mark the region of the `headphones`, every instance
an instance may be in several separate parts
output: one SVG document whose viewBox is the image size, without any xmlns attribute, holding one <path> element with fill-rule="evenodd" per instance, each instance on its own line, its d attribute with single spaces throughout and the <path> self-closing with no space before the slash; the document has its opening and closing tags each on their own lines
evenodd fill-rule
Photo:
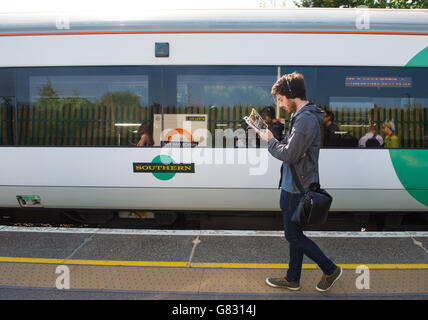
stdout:
<svg viewBox="0 0 428 320">
<path fill-rule="evenodd" d="M 295 94 L 294 93 L 291 89 L 291 87 L 287 78 L 286 76 L 285 78 L 287 85 L 290 95 L 290 99 L 291 99 L 295 98 Z"/>
</svg>

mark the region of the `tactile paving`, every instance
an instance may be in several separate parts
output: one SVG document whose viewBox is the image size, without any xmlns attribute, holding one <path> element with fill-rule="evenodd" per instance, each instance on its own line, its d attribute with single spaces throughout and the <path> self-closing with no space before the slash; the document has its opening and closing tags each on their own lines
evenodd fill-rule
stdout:
<svg viewBox="0 0 428 320">
<path fill-rule="evenodd" d="M 179 268 L 112 268 L 113 278 L 110 287 L 115 289 L 130 290 L 163 291 L 198 292 L 200 284 L 204 271 L 203 269 Z"/>
<path fill-rule="evenodd" d="M 368 283 L 363 286 L 357 284 L 357 278 L 362 275 L 357 273 L 353 270 L 345 270 L 342 276 L 328 293 L 346 294 L 383 293 L 403 293 L 407 292 L 418 293 L 424 293 L 428 292 L 428 274 L 427 270 L 371 270 Z M 266 285 L 265 280 L 268 277 L 285 277 L 285 271 L 275 269 L 241 270 L 219 270 L 206 272 L 202 281 L 200 291 L 209 292 L 242 292 L 265 293 L 290 293 L 290 291 L 278 288 L 272 288 Z M 298 292 L 307 293 L 311 293 L 315 292 L 315 287 L 320 280 L 322 275 L 321 270 L 303 270 L 301 278 L 301 290 Z"/>
<path fill-rule="evenodd" d="M 0 266 L 0 285 L 7 286 L 15 286 L 38 287 L 55 287 L 55 282 L 58 275 L 56 275 L 56 265 L 40 264 L 30 264 L 8 263 L 2 263 Z"/>
<path fill-rule="evenodd" d="M 269 287 L 265 282 L 266 277 L 281 277 L 285 276 L 285 270 L 277 269 L 238 269 L 216 268 L 164 267 L 126 267 L 70 265 L 70 289 L 114 290 L 179 292 L 208 293 L 238 293 L 281 294 L 316 293 L 315 287 L 322 275 L 321 270 L 303 269 L 301 279 L 301 290 L 297 292 L 276 288 Z M 362 275 L 351 269 L 345 269 L 343 275 L 328 293 L 341 294 L 388 294 L 411 293 L 428 293 L 428 271 L 424 269 L 379 269 L 369 270 L 369 288 L 358 288 L 357 279 Z M 53 264 L 19 263 L 0 263 L 0 286 L 56 288 L 56 281 L 59 276 L 56 272 L 58 265 Z"/>
</svg>

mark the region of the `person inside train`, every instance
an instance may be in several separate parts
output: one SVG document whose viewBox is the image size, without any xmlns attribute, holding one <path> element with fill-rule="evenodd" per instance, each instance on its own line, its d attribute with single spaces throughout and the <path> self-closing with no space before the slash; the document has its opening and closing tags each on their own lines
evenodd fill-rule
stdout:
<svg viewBox="0 0 428 320">
<path fill-rule="evenodd" d="M 323 145 L 326 148 L 330 148 L 339 147 L 340 141 L 340 135 L 341 134 L 335 133 L 339 131 L 339 127 L 334 123 L 334 113 L 328 110 L 325 110 L 324 116 L 323 123 L 322 123 L 325 128 L 324 134 Z"/>
<path fill-rule="evenodd" d="M 277 118 L 276 120 L 275 110 L 273 106 L 267 106 L 263 108 L 261 115 L 268 126 L 268 128 L 273 134 L 276 139 L 280 141 L 282 140 L 284 125 Z"/>
<path fill-rule="evenodd" d="M 138 130 L 139 136 L 140 134 L 140 139 L 138 143 L 137 142 L 137 146 L 144 147 L 150 147 L 154 145 L 154 142 L 153 137 L 151 124 L 148 122 L 143 122 L 140 126 Z"/>
<path fill-rule="evenodd" d="M 384 147 L 387 148 L 399 148 L 400 146 L 400 141 L 398 137 L 395 132 L 395 128 L 394 121 L 389 121 L 389 120 L 382 124 L 382 130 L 385 135 L 385 137 L 384 142 L 385 140 Z"/>
<path fill-rule="evenodd" d="M 363 148 L 367 147 L 368 148 L 377 148 L 381 147 L 384 143 L 383 138 L 378 134 L 377 133 L 377 127 L 375 123 L 371 123 L 367 128 L 367 132 L 364 136 L 360 138 L 359 143 L 359 147 Z"/>
</svg>

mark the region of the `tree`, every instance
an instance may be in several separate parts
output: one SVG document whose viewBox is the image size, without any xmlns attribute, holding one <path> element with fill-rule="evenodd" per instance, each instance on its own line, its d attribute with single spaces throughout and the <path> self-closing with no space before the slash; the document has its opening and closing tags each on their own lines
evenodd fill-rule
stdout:
<svg viewBox="0 0 428 320">
<path fill-rule="evenodd" d="M 295 5 L 299 7 L 334 7 L 353 8 L 363 6 L 370 8 L 384 8 L 405 9 L 428 8 L 428 0 L 416 0 L 412 1 L 406 0 L 303 0 L 301 1 L 294 1 Z"/>
<path fill-rule="evenodd" d="M 43 87 L 39 89 L 39 92 L 40 100 L 57 99 L 60 97 L 58 95 L 53 88 L 51 81 L 48 77 L 47 79 L 47 83 L 42 86 Z"/>
</svg>

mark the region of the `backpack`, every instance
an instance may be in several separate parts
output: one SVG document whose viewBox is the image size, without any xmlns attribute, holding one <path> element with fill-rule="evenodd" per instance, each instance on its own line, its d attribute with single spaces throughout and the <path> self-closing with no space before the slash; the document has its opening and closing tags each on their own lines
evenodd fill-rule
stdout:
<svg viewBox="0 0 428 320">
<path fill-rule="evenodd" d="M 340 136 L 338 143 L 338 146 L 341 147 L 345 148 L 350 147 L 358 147 L 358 139 L 348 133 L 345 134 Z"/>
<path fill-rule="evenodd" d="M 376 138 L 376 136 L 373 136 L 373 137 L 367 140 L 365 145 L 367 149 L 368 148 L 380 148 L 381 146 L 379 142 Z"/>
</svg>

